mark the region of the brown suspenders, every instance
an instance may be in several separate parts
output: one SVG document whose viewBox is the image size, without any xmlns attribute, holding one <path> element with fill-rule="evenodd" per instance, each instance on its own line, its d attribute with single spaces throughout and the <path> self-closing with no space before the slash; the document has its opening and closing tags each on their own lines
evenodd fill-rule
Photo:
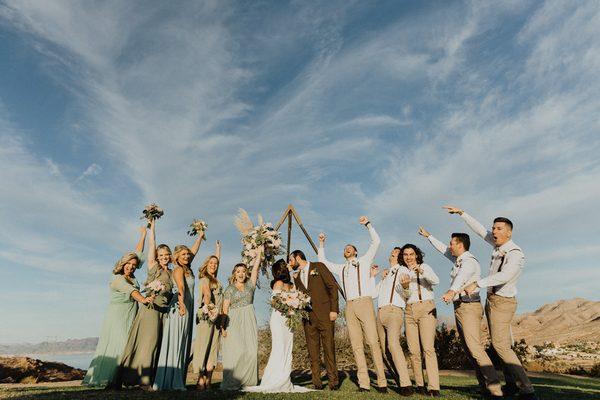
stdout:
<svg viewBox="0 0 600 400">
<path fill-rule="evenodd" d="M 361 297 L 361 288 L 360 269 L 360 264 L 359 262 L 356 268 L 357 272 L 358 287 L 359 297 Z M 345 297 L 347 297 L 347 294 L 345 280 L 345 273 L 347 265 L 346 263 L 342 271 L 342 284 L 344 292 Z"/>
</svg>

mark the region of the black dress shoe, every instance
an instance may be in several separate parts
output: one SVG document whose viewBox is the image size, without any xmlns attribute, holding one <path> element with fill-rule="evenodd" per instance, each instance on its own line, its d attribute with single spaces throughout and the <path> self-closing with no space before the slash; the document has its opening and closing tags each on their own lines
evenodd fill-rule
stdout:
<svg viewBox="0 0 600 400">
<path fill-rule="evenodd" d="M 415 390 L 416 393 L 419 394 L 426 394 L 428 393 L 425 387 L 423 386 L 417 386 Z"/>
<path fill-rule="evenodd" d="M 501 388 L 504 396 L 512 396 L 516 395 L 519 391 L 519 389 L 517 385 L 513 384 L 508 384 L 506 385 L 502 385 L 502 387 Z"/>
<path fill-rule="evenodd" d="M 358 392 L 369 392 L 369 389 L 364 388 L 360 387 L 359 386 Z"/>
<path fill-rule="evenodd" d="M 401 396 L 408 397 L 412 396 L 414 393 L 412 386 L 403 386 L 405 387 L 400 387 L 399 393 Z"/>
<path fill-rule="evenodd" d="M 317 390 L 323 390 L 323 385 L 314 385 L 314 389 Z"/>
<path fill-rule="evenodd" d="M 520 393 L 518 397 L 519 400 L 538 400 L 538 398 L 536 394 L 534 393 Z"/>
<path fill-rule="evenodd" d="M 428 393 L 429 396 L 432 397 L 440 397 L 441 395 L 439 390 L 429 390 Z"/>
<path fill-rule="evenodd" d="M 387 393 L 388 391 L 387 387 L 377 387 L 375 388 L 377 392 L 382 393 Z"/>
</svg>

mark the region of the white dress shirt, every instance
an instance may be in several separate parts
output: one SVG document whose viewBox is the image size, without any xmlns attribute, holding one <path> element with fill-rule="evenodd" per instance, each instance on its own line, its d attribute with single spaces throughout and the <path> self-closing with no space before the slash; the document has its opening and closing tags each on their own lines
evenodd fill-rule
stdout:
<svg viewBox="0 0 600 400">
<path fill-rule="evenodd" d="M 380 243 L 380 237 L 369 222 L 367 226 L 371 239 L 370 247 L 364 255 L 358 258 L 351 259 L 342 264 L 337 264 L 330 262 L 326 259 L 324 247 L 320 246 L 318 250 L 318 260 L 324 264 L 330 271 L 336 275 L 344 293 L 347 302 L 361 297 L 376 297 L 375 284 L 375 278 L 371 276 L 371 267 Z"/>
<path fill-rule="evenodd" d="M 300 268 L 299 275 L 300 279 L 305 288 L 309 289 L 308 288 L 308 275 L 310 267 L 310 263 L 307 263 L 301 270 Z"/>
<path fill-rule="evenodd" d="M 504 297 L 512 297 L 516 296 L 517 292 L 516 284 L 522 272 L 525 262 L 524 254 L 519 246 L 518 246 L 511 240 L 499 247 L 495 246 L 492 233 L 486 229 L 483 225 L 467 213 L 463 212 L 462 217 L 470 228 L 487 242 L 494 247 L 491 260 L 488 277 L 481 279 L 477 281 L 478 287 L 488 287 L 488 294 L 492 293 Z"/>
<path fill-rule="evenodd" d="M 376 285 L 376 290 L 378 302 L 378 309 L 387 305 L 391 305 L 405 309 L 405 303 L 404 294 L 400 283 L 402 272 L 400 265 L 396 264 L 391 267 L 387 276 Z"/>
<path fill-rule="evenodd" d="M 409 286 L 409 297 L 406 303 L 409 304 L 418 303 L 419 301 L 434 300 L 433 286 L 439 284 L 439 279 L 438 277 L 430 266 L 426 264 L 421 264 L 420 267 L 424 272 L 419 274 L 419 278 L 418 281 L 416 272 L 406 267 L 400 272 L 408 274 L 411 279 Z M 419 285 L 420 289 L 421 296 L 419 296 Z"/>
<path fill-rule="evenodd" d="M 461 290 L 468 284 L 478 281 L 481 276 L 481 269 L 478 260 L 468 251 L 466 251 L 458 257 L 454 257 L 451 253 L 449 247 L 447 246 L 432 235 L 429 235 L 428 239 L 434 247 L 454 264 L 451 273 L 451 285 L 449 290 L 451 290 L 457 293 L 453 300 L 455 301 L 460 299 L 460 295 L 467 295 Z M 479 294 L 479 289 L 475 290 L 474 294 Z"/>
</svg>

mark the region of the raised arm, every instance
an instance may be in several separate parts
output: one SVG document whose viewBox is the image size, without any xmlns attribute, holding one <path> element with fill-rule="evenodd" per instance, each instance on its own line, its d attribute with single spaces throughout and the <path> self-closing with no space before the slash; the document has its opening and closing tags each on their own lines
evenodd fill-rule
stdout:
<svg viewBox="0 0 600 400">
<path fill-rule="evenodd" d="M 184 275 L 183 268 L 177 266 L 172 272 L 176 285 L 178 289 L 178 299 L 179 313 L 181 316 L 185 315 L 186 311 L 184 300 L 185 298 L 185 294 Z"/>
<path fill-rule="evenodd" d="M 368 218 L 364 216 L 359 219 L 359 221 L 361 224 L 366 226 L 370 235 L 371 243 L 366 253 L 361 257 L 370 265 L 374 259 L 381 242 L 381 240 L 379 236 L 368 219 Z"/>
<path fill-rule="evenodd" d="M 148 270 L 155 268 L 158 264 L 156 257 L 156 250 L 155 227 L 155 220 L 153 219 L 150 223 L 149 249 L 148 250 Z"/>
<path fill-rule="evenodd" d="M 456 258 L 452 255 L 448 246 L 447 246 L 432 235 L 424 228 L 421 226 L 419 229 L 419 235 L 426 237 L 436 250 L 437 250 L 447 258 L 451 261 L 454 262 Z"/>
<path fill-rule="evenodd" d="M 474 218 L 468 214 L 463 210 L 457 207 L 449 206 L 442 207 L 447 210 L 451 214 L 458 214 L 475 233 L 482 238 L 491 245 L 496 246 L 493 239 L 492 232 L 488 231 L 483 225 Z"/>
<path fill-rule="evenodd" d="M 145 241 L 147 233 L 147 229 L 146 226 L 143 226 L 139 228 L 140 234 L 141 232 L 140 238 L 136 246 L 135 252 L 138 253 L 142 253 L 144 250 Z"/>
<path fill-rule="evenodd" d="M 215 244 L 215 255 L 219 261 L 220 263 L 221 257 L 221 243 L 218 239 Z"/>
<path fill-rule="evenodd" d="M 325 251 L 324 247 L 326 239 L 326 235 L 320 232 L 319 238 L 318 261 L 324 264 L 328 268 L 330 272 L 337 274 L 341 274 L 343 269 L 343 265 L 333 263 L 327 260 L 325 255 Z"/>
<path fill-rule="evenodd" d="M 197 238 L 190 250 L 193 256 L 195 256 L 199 250 L 200 247 L 203 240 L 204 240 L 205 234 L 203 231 L 199 231 L 201 232 L 198 232 Z"/>
<path fill-rule="evenodd" d="M 262 259 L 264 251 L 264 246 L 261 245 L 257 251 L 256 250 L 255 256 L 253 259 L 253 263 L 250 278 L 250 280 L 253 286 L 257 286 L 256 285 L 258 278 L 258 273 L 259 269 Z"/>
</svg>

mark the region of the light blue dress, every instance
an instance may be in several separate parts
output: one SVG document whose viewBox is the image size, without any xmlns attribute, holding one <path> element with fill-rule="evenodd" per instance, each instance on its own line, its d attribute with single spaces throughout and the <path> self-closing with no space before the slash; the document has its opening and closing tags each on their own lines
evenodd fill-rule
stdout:
<svg viewBox="0 0 600 400">
<path fill-rule="evenodd" d="M 194 303 L 194 287 L 195 279 L 192 274 L 185 276 L 184 283 L 185 290 L 184 301 L 186 312 L 182 317 L 179 313 L 178 300 L 178 288 L 173 277 L 173 295 L 169 307 L 168 316 L 164 322 L 162 340 L 158 362 L 156 375 L 153 387 L 154 390 L 186 390 L 185 385 L 192 338 Z"/>
</svg>

